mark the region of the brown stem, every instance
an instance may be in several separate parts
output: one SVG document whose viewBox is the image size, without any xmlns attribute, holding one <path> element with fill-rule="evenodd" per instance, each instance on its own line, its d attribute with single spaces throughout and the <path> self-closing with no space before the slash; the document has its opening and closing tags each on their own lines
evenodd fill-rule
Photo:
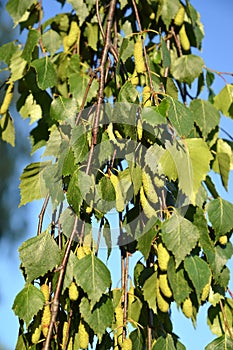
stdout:
<svg viewBox="0 0 233 350">
<path fill-rule="evenodd" d="M 105 40 L 105 36 L 101 21 L 100 15 L 99 12 L 99 0 L 96 0 L 96 12 L 98 23 L 102 37 L 103 37 L 103 40 Z"/>
<path fill-rule="evenodd" d="M 171 32 L 174 38 L 178 51 L 180 57 L 183 55 L 180 41 L 179 37 L 180 36 L 176 34 L 174 28 L 174 26 L 171 26 Z"/>
<path fill-rule="evenodd" d="M 233 293 L 232 292 L 229 288 L 227 289 L 229 294 L 230 294 L 230 295 L 233 300 Z"/>
<path fill-rule="evenodd" d="M 43 221 L 44 216 L 48 203 L 50 197 L 48 193 L 44 201 L 43 205 L 41 209 L 41 211 L 38 217 L 39 217 L 38 227 L 37 231 L 37 235 L 41 234 Z"/>
</svg>

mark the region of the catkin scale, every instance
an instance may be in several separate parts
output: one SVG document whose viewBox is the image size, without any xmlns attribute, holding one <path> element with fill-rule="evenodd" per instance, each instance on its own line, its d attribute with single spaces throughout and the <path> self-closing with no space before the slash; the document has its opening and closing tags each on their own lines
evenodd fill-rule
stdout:
<svg viewBox="0 0 233 350">
<path fill-rule="evenodd" d="M 186 33 L 185 26 L 184 24 L 183 24 L 179 32 L 180 40 L 181 45 L 184 50 L 187 51 L 190 49 L 190 43 Z"/>
<path fill-rule="evenodd" d="M 144 191 L 148 199 L 153 203 L 157 203 L 158 201 L 158 197 L 156 192 L 151 178 L 149 174 L 144 170 L 142 170 L 142 183 Z"/>
<path fill-rule="evenodd" d="M 50 295 L 49 290 L 49 286 L 46 284 L 42 284 L 44 285 L 41 285 L 40 289 L 43 294 L 45 298 L 45 299 L 46 304 L 49 300 Z"/>
<path fill-rule="evenodd" d="M 182 305 L 182 310 L 184 314 L 187 318 L 191 318 L 192 314 L 192 302 L 189 296 L 188 298 L 186 298 Z"/>
<path fill-rule="evenodd" d="M 81 259 L 86 255 L 84 251 L 83 246 L 79 246 L 77 249 L 76 254 L 78 259 L 80 260 Z"/>
<path fill-rule="evenodd" d="M 14 84 L 13 82 L 9 82 L 8 85 L 4 99 L 0 109 L 0 114 L 5 114 L 7 111 L 9 107 L 13 97 L 13 92 Z"/>
<path fill-rule="evenodd" d="M 150 96 L 151 98 L 150 88 L 149 86 L 145 86 L 143 89 L 142 94 L 142 103 L 144 107 L 152 106 L 151 105 L 151 100 Z"/>
<path fill-rule="evenodd" d="M 69 287 L 69 296 L 70 300 L 75 301 L 78 299 L 79 294 L 77 286 L 75 282 L 73 281 L 72 281 Z"/>
<path fill-rule="evenodd" d="M 168 312 L 169 308 L 169 304 L 163 297 L 160 292 L 159 282 L 157 279 L 156 293 L 156 297 L 157 305 L 160 310 L 160 311 L 165 313 Z"/>
<path fill-rule="evenodd" d="M 113 186 L 115 190 L 116 200 L 116 209 L 118 212 L 122 212 L 124 209 L 124 199 L 122 193 L 121 186 L 119 178 L 115 174 L 111 173 L 110 179 Z"/>
<path fill-rule="evenodd" d="M 43 332 L 44 337 L 46 337 L 48 333 L 48 330 L 51 318 L 51 313 L 49 305 L 46 305 L 44 308 L 42 318 L 41 324 L 42 330 L 42 334 Z"/>
<path fill-rule="evenodd" d="M 202 301 L 204 301 L 208 298 L 210 290 L 211 282 L 211 277 L 210 277 L 208 282 L 204 287 L 202 291 L 201 298 Z"/>
<path fill-rule="evenodd" d="M 81 349 L 86 349 L 88 347 L 89 341 L 89 336 L 83 323 L 81 322 L 80 322 L 78 331 L 79 341 L 79 345 Z"/>
<path fill-rule="evenodd" d="M 138 39 L 134 45 L 134 52 L 135 66 L 136 72 L 140 74 L 144 73 L 146 69 L 145 70 L 145 65 L 144 61 L 143 52 L 142 40 L 140 38 L 139 41 Z"/>
<path fill-rule="evenodd" d="M 153 208 L 149 203 L 145 195 L 144 191 L 143 186 L 141 186 L 140 191 L 140 201 L 142 209 L 147 218 L 152 218 L 150 217 L 156 216 L 156 212 Z"/>
<path fill-rule="evenodd" d="M 172 292 L 170 288 L 168 283 L 168 279 L 167 274 L 160 274 L 159 277 L 159 283 L 160 289 L 164 296 L 168 298 L 171 298 L 172 296 Z"/>
<path fill-rule="evenodd" d="M 63 329 L 62 342 L 62 349 L 66 348 L 65 347 L 65 343 L 66 345 L 68 334 L 67 336 L 68 327 L 68 323 L 66 320 L 63 325 Z"/>
<path fill-rule="evenodd" d="M 162 271 L 167 271 L 168 265 L 168 264 L 170 257 L 169 253 L 164 245 L 160 242 L 157 247 L 158 261 L 159 266 Z"/>
<path fill-rule="evenodd" d="M 174 23 L 176 26 L 180 26 L 182 25 L 184 21 L 185 9 L 181 4 L 179 8 L 179 9 L 174 19 Z"/>
<path fill-rule="evenodd" d="M 122 344 L 121 350 L 132 350 L 133 346 L 132 342 L 130 338 L 126 338 L 126 340 L 125 338 Z"/>
<path fill-rule="evenodd" d="M 33 344 L 37 344 L 40 339 L 41 331 L 41 325 L 35 329 L 32 335 L 32 336 L 31 340 Z"/>
<path fill-rule="evenodd" d="M 219 237 L 219 243 L 222 245 L 226 245 L 228 241 L 228 239 L 227 235 L 223 235 Z"/>
</svg>

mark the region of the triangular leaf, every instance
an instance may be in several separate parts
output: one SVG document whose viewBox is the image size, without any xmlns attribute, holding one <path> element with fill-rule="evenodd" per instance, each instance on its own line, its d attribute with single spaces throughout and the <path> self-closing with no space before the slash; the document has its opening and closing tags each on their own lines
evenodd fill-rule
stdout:
<svg viewBox="0 0 233 350">
<path fill-rule="evenodd" d="M 168 250 L 169 250 L 175 255 L 176 266 L 178 266 L 191 251 L 195 246 L 199 237 L 199 232 L 196 226 L 194 225 L 188 220 L 181 216 L 177 213 L 173 213 L 175 214 L 169 219 L 162 224 L 162 238 Z"/>
<path fill-rule="evenodd" d="M 43 293 L 37 288 L 31 284 L 27 284 L 16 296 L 14 302 L 13 307 L 12 307 L 16 315 L 22 320 L 26 323 L 27 328 L 29 324 L 33 317 L 34 316 L 38 313 L 38 311 L 42 309 L 44 304 L 45 300 Z"/>
<path fill-rule="evenodd" d="M 93 308 L 91 307 L 91 303 L 89 302 L 87 298 L 83 298 L 80 304 L 80 310 L 81 314 L 85 321 L 93 330 L 98 337 L 100 342 L 101 342 L 102 337 L 106 330 L 106 328 L 110 327 L 112 324 L 114 314 L 114 310 L 113 305 L 110 299 L 105 295 L 100 299 L 100 301 L 95 304 Z"/>
<path fill-rule="evenodd" d="M 50 87 L 53 87 L 56 83 L 57 79 L 56 72 L 53 65 L 48 56 L 42 58 L 34 60 L 31 64 L 31 66 L 35 68 L 37 75 L 37 79 L 38 85 L 40 89 L 45 90 Z"/>
<path fill-rule="evenodd" d="M 27 281 L 32 281 L 40 276 L 44 276 L 47 272 L 52 270 L 56 266 L 60 263 L 60 251 L 57 245 L 54 240 L 49 233 L 45 232 L 35 237 L 31 238 L 24 242 L 19 248 L 19 252 L 21 261 L 26 273 L 27 277 Z"/>
<path fill-rule="evenodd" d="M 144 298 L 147 302 L 149 306 L 154 312 L 155 313 L 157 313 L 156 297 L 156 293 L 157 275 L 157 271 L 155 271 L 152 275 L 147 278 L 143 286 L 143 292 Z"/>
<path fill-rule="evenodd" d="M 192 83 L 194 79 L 198 77 L 201 73 L 204 66 L 204 62 L 202 58 L 196 55 L 190 54 L 188 55 L 184 55 L 181 57 L 177 58 L 174 62 L 171 67 L 171 71 L 175 79 L 179 80 L 180 82 L 184 82 L 190 84 Z"/>
<path fill-rule="evenodd" d="M 178 101 L 170 97 L 166 99 L 168 100 L 170 106 L 168 110 L 168 118 L 176 132 L 181 136 L 188 136 L 190 132 L 193 127 L 193 123 L 194 121 L 192 112 L 185 105 Z"/>
<path fill-rule="evenodd" d="M 217 234 L 216 233 L 216 238 L 218 241 L 219 236 L 224 234 L 232 230 L 233 228 L 233 215 L 232 217 L 233 209 L 233 204 L 219 197 L 219 198 L 215 199 L 211 201 L 207 204 L 207 211 L 209 219 L 211 223 Z"/>
<path fill-rule="evenodd" d="M 106 289 L 110 287 L 111 279 L 110 272 L 102 261 L 93 254 L 89 254 L 84 257 L 80 260 L 78 262 L 75 268 L 74 274 L 77 284 L 81 286 L 83 290 L 87 293 L 88 297 L 91 301 L 91 307 L 93 308 L 94 304 L 99 301 L 101 297 L 104 293 Z"/>
<path fill-rule="evenodd" d="M 215 339 L 209 344 L 205 347 L 205 350 L 232 350 L 233 346 L 233 339 L 232 339 L 226 334 L 225 334 L 220 337 L 216 339 Z"/>
<path fill-rule="evenodd" d="M 12 18 L 14 22 L 15 26 L 19 23 L 21 18 L 23 17 L 27 10 L 28 9 L 29 9 L 34 2 L 34 0 L 9 0 L 6 5 L 6 8 Z"/>
</svg>

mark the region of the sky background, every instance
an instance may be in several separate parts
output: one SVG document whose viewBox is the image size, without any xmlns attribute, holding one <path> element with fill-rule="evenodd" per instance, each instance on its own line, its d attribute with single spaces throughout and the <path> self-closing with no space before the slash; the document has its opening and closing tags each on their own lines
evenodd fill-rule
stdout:
<svg viewBox="0 0 233 350">
<path fill-rule="evenodd" d="M 191 4 L 200 12 L 202 21 L 205 29 L 205 37 L 203 41 L 203 48 L 201 54 L 207 67 L 218 71 L 227 72 L 233 72 L 233 57 L 232 26 L 233 4 L 233 0 L 191 0 Z M 24 287 L 24 282 L 19 269 L 19 264 L 17 248 L 26 239 L 35 235 L 36 232 L 37 220 L 40 208 L 37 202 L 28 205 L 29 209 L 28 214 L 29 225 L 25 233 L 25 237 L 15 245 L 8 247 L 3 241 L 0 247 L 1 251 L 0 258 L 0 286 L 1 290 L 0 295 L 0 344 L 4 345 L 4 349 L 13 350 L 17 339 L 18 321 L 11 309 L 15 296 Z M 173 331 L 179 336 L 182 343 L 186 346 L 187 350 L 202 350 L 214 337 L 206 324 L 206 311 L 209 305 L 205 305 L 202 309 L 198 317 L 196 330 L 194 330 L 191 321 L 187 319 L 173 307 L 172 310 L 172 321 L 176 320 Z M 221 189 L 220 194 L 226 199 L 233 202 L 233 174 L 230 174 L 229 189 L 228 194 L 224 191 L 218 176 L 215 177 L 218 189 Z M 233 136 L 233 120 L 223 117 L 220 125 L 230 134 Z M 43 1 L 51 6 L 47 15 L 50 16 L 60 10 L 60 6 L 55 0 Z M 213 86 L 216 93 L 220 91 L 224 86 L 224 81 L 217 75 Z M 115 265 L 118 250 L 117 248 L 108 263 L 110 269 Z M 120 277 L 120 271 L 114 269 L 113 274 L 114 283 L 116 284 Z M 16 170 L 18 178 L 26 164 L 21 163 Z M 229 83 L 233 81 L 232 77 L 224 76 Z M 232 259 L 228 267 L 233 271 Z M 231 278 L 230 287 L 233 291 L 233 282 Z M 134 266 L 135 260 L 131 260 L 130 266 Z M 15 203 L 15 210 L 17 210 L 18 203 Z M 18 191 L 17 184 L 14 191 Z M 25 128 L 27 123 L 22 123 Z M 103 256 L 106 252 L 102 252 Z"/>
</svg>

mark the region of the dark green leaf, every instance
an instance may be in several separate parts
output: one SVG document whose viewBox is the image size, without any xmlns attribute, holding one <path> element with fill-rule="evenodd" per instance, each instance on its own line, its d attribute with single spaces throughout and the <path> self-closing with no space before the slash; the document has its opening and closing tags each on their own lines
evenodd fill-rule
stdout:
<svg viewBox="0 0 233 350">
<path fill-rule="evenodd" d="M 42 41 L 45 48 L 52 56 L 57 52 L 62 44 L 62 40 L 60 35 L 55 31 L 51 29 L 51 30 L 46 31 L 42 36 Z"/>
<path fill-rule="evenodd" d="M 205 350 L 232 350 L 233 346 L 233 340 L 226 334 L 218 338 L 213 340 L 212 342 L 205 347 Z"/>
<path fill-rule="evenodd" d="M 106 290 L 110 287 L 111 279 L 110 273 L 105 264 L 98 258 L 94 254 L 89 254 L 84 257 L 80 260 L 78 262 L 75 268 L 74 276 L 78 285 L 82 287 L 82 288 L 87 294 L 91 302 L 91 308 L 93 308 L 96 302 L 98 302 Z"/>
<path fill-rule="evenodd" d="M 196 78 L 200 75 L 204 66 L 204 62 L 202 58 L 198 56 L 191 54 L 189 55 L 184 55 L 181 57 L 177 58 L 174 62 L 171 67 L 171 71 L 175 79 L 186 83 L 191 84 L 194 80 Z"/>
<path fill-rule="evenodd" d="M 62 120 L 66 120 L 75 116 L 77 112 L 77 105 L 75 99 L 66 98 L 61 96 L 57 97 L 59 98 L 54 99 L 51 105 L 50 114 L 51 112 L 51 118 L 55 120 L 61 121 Z"/>
<path fill-rule="evenodd" d="M 57 245 L 54 240 L 49 233 L 45 232 L 38 236 L 31 238 L 24 242 L 19 248 L 19 252 L 21 261 L 26 273 L 28 282 L 32 281 L 40 276 L 44 276 L 48 271 L 51 271 L 54 267 L 60 263 L 60 251 Z"/>
<path fill-rule="evenodd" d="M 213 130 L 219 123 L 220 119 L 220 115 L 216 108 L 210 102 L 198 99 L 199 100 L 193 100 L 190 105 L 190 108 L 193 113 L 193 116 L 195 121 L 199 127 L 204 137 L 206 137 L 212 129 Z"/>
<path fill-rule="evenodd" d="M 16 315 L 22 320 L 26 323 L 27 328 L 29 324 L 33 317 L 34 316 L 38 313 L 38 311 L 42 309 L 45 301 L 43 293 L 37 288 L 31 284 L 28 284 L 16 295 L 12 309 L 13 308 L 15 315 Z"/>
<path fill-rule="evenodd" d="M 80 310 L 81 314 L 85 321 L 93 330 L 98 337 L 100 342 L 101 342 L 102 337 L 106 330 L 106 328 L 110 327 L 112 324 L 114 314 L 114 310 L 113 305 L 110 299 L 105 295 L 100 299 L 100 301 L 95 304 L 93 308 L 87 298 L 83 298 L 80 304 Z"/>
<path fill-rule="evenodd" d="M 89 150 L 89 145 L 85 128 L 80 125 L 72 129 L 71 140 L 71 144 L 74 154 L 76 162 L 78 163 L 83 161 L 87 155 Z"/>
<path fill-rule="evenodd" d="M 152 275 L 147 278 L 144 284 L 142 289 L 144 298 L 147 302 L 149 306 L 154 312 L 155 313 L 157 313 L 156 296 L 157 275 L 157 271 L 155 271 Z"/>
<path fill-rule="evenodd" d="M 156 235 L 156 232 L 154 228 L 152 228 L 147 231 L 144 230 L 144 231 L 140 237 L 138 239 L 137 249 L 142 253 L 146 261 L 148 259 L 150 251 L 152 246 L 152 242 Z"/>
<path fill-rule="evenodd" d="M 31 6 L 34 2 L 34 0 L 9 0 L 6 5 L 6 8 L 12 18 L 14 22 L 15 26 L 21 21 L 25 20 L 24 17 L 24 16 L 27 11 Z"/>
<path fill-rule="evenodd" d="M 22 54 L 22 58 L 26 60 L 29 64 L 30 63 L 32 58 L 32 54 L 36 45 L 37 45 L 40 35 L 39 31 L 34 29 L 30 29 L 28 35 L 27 40 L 23 51 Z"/>
<path fill-rule="evenodd" d="M 144 121 L 153 126 L 156 126 L 160 124 L 164 124 L 167 122 L 165 118 L 160 114 L 158 112 L 157 107 L 156 107 L 150 106 L 152 107 L 144 107 L 142 110 L 141 115 L 142 121 Z"/>
<path fill-rule="evenodd" d="M 185 105 L 178 101 L 170 97 L 167 100 L 170 106 L 168 112 L 168 118 L 177 133 L 181 136 L 188 136 L 190 132 L 193 127 L 194 119 L 193 121 L 193 116 L 191 112 Z"/>
<path fill-rule="evenodd" d="M 60 223 L 62 228 L 62 232 L 65 236 L 69 238 L 72 232 L 74 225 L 75 215 L 73 211 L 68 206 L 62 213 L 60 217 Z"/>
<path fill-rule="evenodd" d="M 138 98 L 138 92 L 135 86 L 129 81 L 128 81 L 121 87 L 118 98 L 118 102 L 124 102 L 135 103 Z"/>
<path fill-rule="evenodd" d="M 79 213 L 80 207 L 82 203 L 83 200 L 78 182 L 78 173 L 79 172 L 75 171 L 70 180 L 67 193 L 67 200 L 69 204 L 73 209 L 76 213 Z"/>
<path fill-rule="evenodd" d="M 53 65 L 50 60 L 48 56 L 42 58 L 34 60 L 31 64 L 31 66 L 35 68 L 37 75 L 37 79 L 38 85 L 40 89 L 45 90 L 50 87 L 52 87 L 56 84 L 57 80 L 56 72 Z"/>
<path fill-rule="evenodd" d="M 67 287 L 68 288 L 73 280 L 74 276 L 74 272 L 76 269 L 76 265 L 78 261 L 78 259 L 76 255 L 71 251 L 69 257 L 68 262 L 66 268 L 65 275 L 62 288 L 63 293 Z M 72 228 L 73 230 L 73 227 Z"/>
<path fill-rule="evenodd" d="M 174 341 L 171 334 L 166 334 L 166 337 L 164 337 L 160 336 L 157 340 L 155 344 L 152 349 L 153 350 L 176 350 L 176 348 L 174 344 Z"/>
<path fill-rule="evenodd" d="M 177 305 L 181 305 L 182 302 L 187 298 L 191 291 L 191 289 L 188 284 L 187 277 L 185 276 L 185 272 L 183 268 L 180 267 L 176 270 L 174 258 L 170 258 L 168 265 L 168 272 L 167 270 L 168 278 L 169 282 L 172 290 L 174 299 L 177 304 Z"/>
<path fill-rule="evenodd" d="M 233 229 L 233 215 L 232 217 L 233 209 L 233 204 L 219 197 L 209 202 L 207 206 L 207 211 L 209 219 L 213 227 L 216 231 L 216 239 Z"/>
<path fill-rule="evenodd" d="M 174 213 L 174 215 L 169 219 L 162 224 L 162 238 L 168 250 L 172 251 L 175 257 L 176 265 L 177 266 L 184 260 L 185 256 L 187 256 L 195 246 L 198 240 L 199 236 L 199 231 L 195 225 L 191 222 L 178 214 L 179 213 Z"/>
<path fill-rule="evenodd" d="M 209 281 L 211 276 L 211 272 L 209 267 L 207 263 L 204 260 L 197 256 L 190 256 L 185 258 L 184 263 L 184 267 L 196 291 L 197 297 L 199 299 L 203 290 L 203 288 L 207 285 Z"/>
<path fill-rule="evenodd" d="M 162 53 L 163 63 L 163 67 L 166 68 L 170 67 L 171 62 L 170 55 L 169 51 L 165 42 L 163 38 L 161 38 L 161 47 Z"/>
</svg>

